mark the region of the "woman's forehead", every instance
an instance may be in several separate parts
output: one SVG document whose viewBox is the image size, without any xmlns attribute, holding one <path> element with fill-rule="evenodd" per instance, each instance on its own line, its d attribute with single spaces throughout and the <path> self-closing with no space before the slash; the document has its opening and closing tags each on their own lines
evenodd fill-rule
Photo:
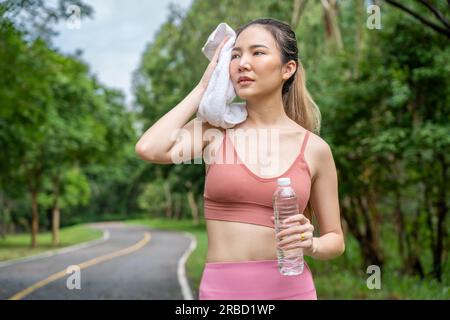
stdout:
<svg viewBox="0 0 450 320">
<path fill-rule="evenodd" d="M 235 42 L 234 47 L 238 47 L 242 49 L 246 49 L 253 45 L 263 45 L 269 48 L 273 48 L 275 45 L 274 40 L 270 32 L 264 28 L 259 26 L 250 26 L 241 32 Z"/>
</svg>

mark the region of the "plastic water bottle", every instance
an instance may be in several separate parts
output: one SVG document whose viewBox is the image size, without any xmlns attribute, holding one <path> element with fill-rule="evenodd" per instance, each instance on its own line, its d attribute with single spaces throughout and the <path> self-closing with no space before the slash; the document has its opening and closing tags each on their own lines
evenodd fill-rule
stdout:
<svg viewBox="0 0 450 320">
<path fill-rule="evenodd" d="M 298 223 L 299 222 L 283 224 L 284 219 L 296 214 L 299 214 L 298 199 L 291 185 L 291 181 L 289 177 L 277 178 L 277 183 L 278 185 L 273 196 L 273 202 L 275 225 L 275 231 L 277 233 L 285 229 Z M 304 268 L 303 249 L 301 248 L 283 250 L 277 246 L 278 266 L 280 274 L 290 276 L 302 274 Z M 282 238 L 276 241 L 282 241 Z"/>
</svg>

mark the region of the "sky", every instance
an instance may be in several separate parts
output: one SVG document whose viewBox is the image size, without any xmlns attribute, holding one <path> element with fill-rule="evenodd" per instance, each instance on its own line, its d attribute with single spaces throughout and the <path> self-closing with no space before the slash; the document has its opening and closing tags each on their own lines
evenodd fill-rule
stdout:
<svg viewBox="0 0 450 320">
<path fill-rule="evenodd" d="M 109 87 L 121 89 L 125 93 L 127 106 L 131 107 L 132 100 L 131 81 L 133 71 L 138 67 L 141 56 L 149 42 L 153 40 L 160 26 L 167 20 L 169 4 L 174 3 L 186 10 L 191 4 L 193 0 L 85 0 L 94 10 L 93 17 L 81 20 L 79 28 L 71 27 L 76 25 L 67 21 L 62 21 L 54 28 L 60 34 L 53 39 L 53 43 L 62 53 L 73 53 L 78 49 L 83 50 L 82 59 L 90 65 L 91 73 L 96 74 L 99 81 Z"/>
</svg>

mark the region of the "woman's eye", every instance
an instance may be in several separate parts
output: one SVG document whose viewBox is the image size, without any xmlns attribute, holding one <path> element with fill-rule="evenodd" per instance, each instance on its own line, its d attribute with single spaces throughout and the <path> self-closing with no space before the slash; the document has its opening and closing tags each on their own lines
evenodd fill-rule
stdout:
<svg viewBox="0 0 450 320">
<path fill-rule="evenodd" d="M 234 59 L 235 56 L 237 56 L 237 55 L 233 55 L 232 54 L 231 59 Z M 255 54 L 258 53 L 265 54 L 262 52 L 256 51 Z"/>
</svg>

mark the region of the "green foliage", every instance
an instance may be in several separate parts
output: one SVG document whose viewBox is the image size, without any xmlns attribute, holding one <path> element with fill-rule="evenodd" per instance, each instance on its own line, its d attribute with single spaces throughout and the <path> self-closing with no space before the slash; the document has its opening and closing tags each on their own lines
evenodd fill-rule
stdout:
<svg viewBox="0 0 450 320">
<path fill-rule="evenodd" d="M 164 213 L 165 205 L 165 199 L 163 191 L 163 185 L 162 181 L 155 180 L 143 186 L 143 189 L 138 199 L 138 204 L 140 209 L 144 210 L 149 213 L 152 217 L 160 215 Z"/>
<path fill-rule="evenodd" d="M 63 186 L 62 195 L 59 200 L 60 201 L 59 206 L 63 211 L 67 208 L 74 207 L 72 206 L 87 205 L 90 201 L 91 190 L 88 179 L 80 168 L 74 167 L 63 173 L 61 184 Z M 38 202 L 43 210 L 48 210 L 52 208 L 54 199 L 51 181 L 45 179 L 42 190 L 38 197 Z"/>
<path fill-rule="evenodd" d="M 17 224 L 25 218 L 25 223 L 20 223 L 26 230 L 32 199 L 27 193 L 35 192 L 39 195 L 37 203 L 41 221 L 47 228 L 50 224 L 45 222 L 50 217 L 44 212 L 50 212 L 58 188 L 59 205 L 62 210 L 62 220 L 65 224 L 72 215 L 79 215 L 73 211 L 88 206 L 93 197 L 89 169 L 91 165 L 102 166 L 115 165 L 116 169 L 130 159 L 130 147 L 137 137 L 134 127 L 134 115 L 125 108 L 124 95 L 119 91 L 107 88 L 98 82 L 90 73 L 88 66 L 78 58 L 73 56 L 65 56 L 54 50 L 39 37 L 30 40 L 27 28 L 18 28 L 5 14 L 0 21 L 0 73 L 5 76 L 0 77 L 0 146 L 2 151 L 0 155 L 0 182 L 2 196 L 5 200 L 1 205 L 10 209 L 1 209 L 3 217 L 7 217 L 5 211 L 12 210 L 14 214 L 9 221 Z M 34 8 L 38 2 L 31 1 L 24 4 L 23 10 Z M 8 14 L 15 16 L 17 7 L 12 6 Z M 47 8 L 35 8 L 42 11 Z"/>
</svg>

